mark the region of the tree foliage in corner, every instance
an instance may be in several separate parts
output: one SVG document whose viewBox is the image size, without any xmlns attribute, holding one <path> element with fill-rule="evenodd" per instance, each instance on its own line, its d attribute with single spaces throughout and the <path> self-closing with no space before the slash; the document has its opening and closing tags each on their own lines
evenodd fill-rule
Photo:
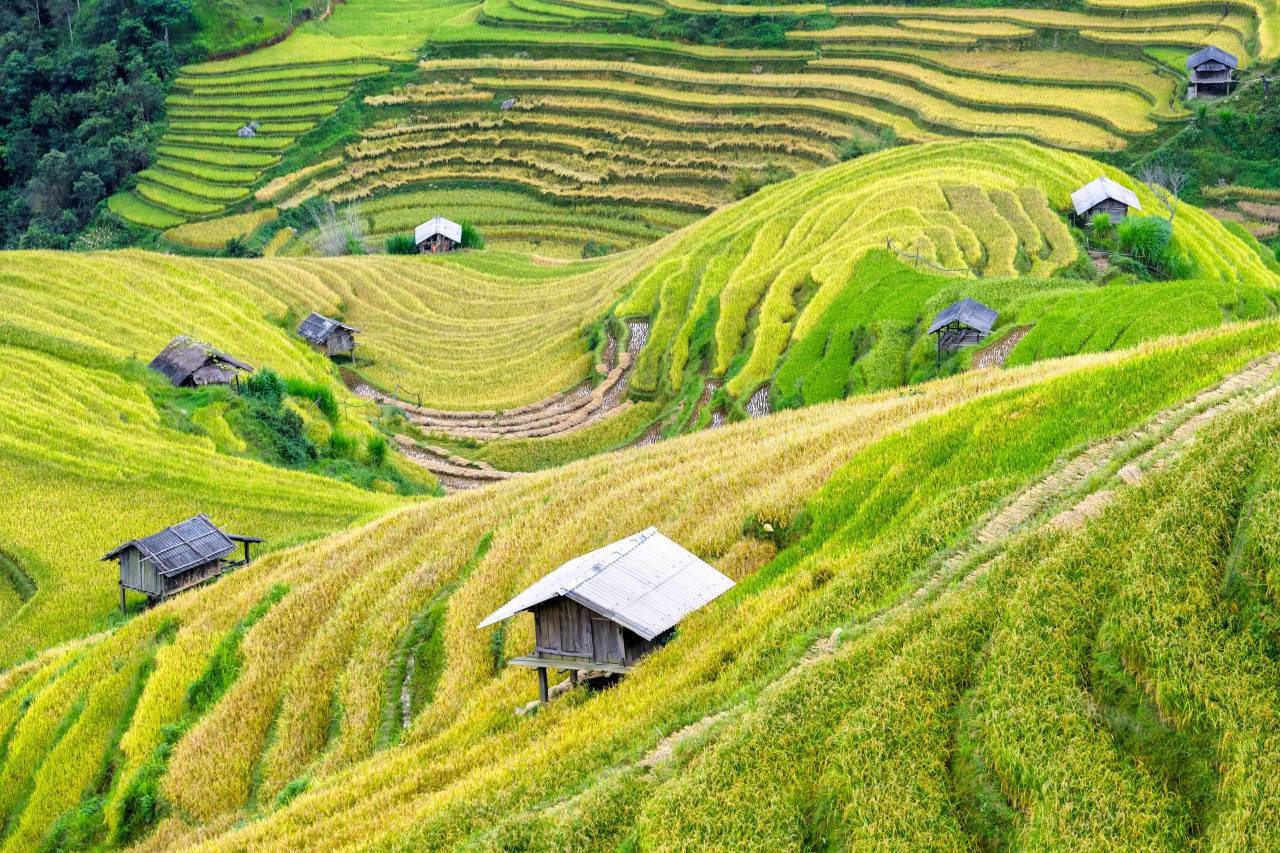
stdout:
<svg viewBox="0 0 1280 853">
<path fill-rule="evenodd" d="M 148 165 L 163 115 L 166 85 L 187 58 L 185 46 L 195 30 L 190 0 L 8 0 L 0 5 L 0 248 L 69 248 L 107 196 L 121 188 L 134 172 Z"/>
</svg>

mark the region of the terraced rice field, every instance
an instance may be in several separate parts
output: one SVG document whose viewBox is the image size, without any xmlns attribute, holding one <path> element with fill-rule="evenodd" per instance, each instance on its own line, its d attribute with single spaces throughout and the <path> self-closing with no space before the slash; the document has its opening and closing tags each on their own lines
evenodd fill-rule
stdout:
<svg viewBox="0 0 1280 853">
<path fill-rule="evenodd" d="M 698 214 L 733 200 L 735 180 L 781 170 L 798 173 L 836 162 L 843 150 L 873 147 L 886 138 L 919 143 L 959 136 L 1013 135 L 1069 150 L 1112 151 L 1185 115 L 1178 77 L 1142 52 L 1151 45 L 1191 49 L 1213 42 L 1245 57 L 1274 55 L 1277 48 L 1253 7 L 1173 9 L 1145 3 L 1073 10 L 846 5 L 829 7 L 837 26 L 792 29 L 787 48 L 736 49 L 669 42 L 615 32 L 619 18 L 644 19 L 675 12 L 807 16 L 827 8 L 801 4 L 762 7 L 693 2 L 620 3 L 607 0 L 488 0 L 435 29 L 419 83 L 367 100 L 380 115 L 335 165 L 295 188 L 287 204 L 321 194 L 343 203 L 371 203 L 460 180 L 462 187 L 497 185 L 522 189 L 564 207 L 629 205 Z M 489 218 L 502 240 L 512 235 L 502 218 Z M 563 239 L 558 218 L 548 223 L 552 242 Z M 611 248 L 635 244 L 615 235 Z M 573 242 L 556 250 L 571 255 Z"/>
<path fill-rule="evenodd" d="M 251 187 L 295 140 L 332 112 L 358 79 L 387 71 L 386 65 L 353 59 L 337 62 L 318 60 L 298 64 L 292 56 L 276 58 L 270 49 L 240 59 L 186 67 L 175 83 L 166 104 L 170 124 L 153 165 L 139 174 L 137 189 L 128 201 L 112 200 L 112 209 L 125 218 L 147 226 L 168 217 L 184 221 L 213 217 L 248 199 Z M 257 126 L 254 138 L 240 138 L 236 131 L 253 123 Z"/>
<path fill-rule="evenodd" d="M 850 849 L 894 839 L 916 849 L 951 849 L 993 841 L 1013 847 L 1162 846 L 1268 847 L 1276 833 L 1276 662 L 1250 620 L 1276 606 L 1264 569 L 1275 557 L 1280 421 L 1274 382 L 1280 330 L 1271 323 L 1118 353 L 966 375 L 903 395 L 895 392 L 767 418 L 594 460 L 395 512 L 366 527 L 290 550 L 75 645 L 52 651 L 0 677 L 0 728 L 9 733 L 0 766 L 1 839 L 6 853 L 36 846 L 59 817 L 78 809 L 86 822 L 138 849 L 491 848 L 793 849 L 810 829 Z M 502 665 L 532 647 L 532 620 L 522 616 L 499 633 L 474 629 L 483 615 L 552 565 L 652 523 L 740 582 L 734 591 L 683 622 L 678 636 L 609 691 L 571 690 L 530 717 L 513 715 L 537 690 L 528 671 Z M 413 668 L 413 627 L 427 618 L 440 656 Z M 751 532 L 764 522 L 783 532 L 807 517 L 789 548 Z M 1223 566 L 1240 577 L 1240 590 L 1223 601 Z"/>
<path fill-rule="evenodd" d="M 616 312 L 619 317 L 645 316 L 652 321 L 651 335 L 637 362 L 632 389 L 663 395 L 677 394 L 706 364 L 710 377 L 724 380 L 727 397 L 744 402 L 773 376 L 785 351 L 816 333 L 820 350 L 835 317 L 844 313 L 831 307 L 858 282 L 856 271 L 866 253 L 889 248 L 929 272 L 997 279 L 1031 276 L 1030 289 L 1053 287 L 1044 281 L 1077 261 L 1079 250 L 1059 213 L 1069 208 L 1069 192 L 1102 173 L 1133 187 L 1146 209 L 1158 209 L 1158 201 L 1136 181 L 1082 156 L 1009 141 L 942 143 L 895 149 L 764 190 L 743 203 L 717 213 L 684 234 L 640 278 Z M 1201 280 L 1274 289 L 1279 281 L 1273 259 L 1202 211 L 1189 208 L 1176 236 Z M 906 324 L 897 360 L 905 371 L 922 307 L 920 298 L 904 298 L 898 323 Z M 979 291 L 1006 299 L 1018 289 L 995 287 Z M 942 288 L 935 274 L 924 292 Z M 1254 300 L 1261 312 L 1268 303 L 1260 293 Z"/>
<path fill-rule="evenodd" d="M 387 72 L 390 62 L 407 62 L 437 24 L 468 5 L 447 0 L 349 0 L 324 20 L 304 24 L 284 42 L 237 57 L 184 67 L 167 100 L 169 126 L 152 167 L 140 173 L 136 191 L 115 196 L 110 201 L 110 208 L 125 219 L 150 227 L 163 228 L 218 215 L 248 199 L 252 187 L 290 145 L 330 115 L 358 81 Z M 259 124 L 254 138 L 241 139 L 236 131 L 253 121 Z"/>
</svg>

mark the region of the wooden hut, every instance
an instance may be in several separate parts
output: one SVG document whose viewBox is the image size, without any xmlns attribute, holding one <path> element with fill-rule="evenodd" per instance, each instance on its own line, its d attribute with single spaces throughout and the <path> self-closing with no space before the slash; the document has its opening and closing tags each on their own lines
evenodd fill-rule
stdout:
<svg viewBox="0 0 1280 853">
<path fill-rule="evenodd" d="M 689 613 L 710 602 L 735 585 L 733 581 L 652 527 L 567 562 L 523 591 L 479 623 L 482 629 L 527 610 L 534 613 L 536 642 L 533 654 L 512 659 L 509 664 L 537 669 L 541 701 L 548 701 L 547 669 L 568 670 L 574 681 L 581 670 L 625 674 L 641 657 L 669 640 L 674 626 Z"/>
<path fill-rule="evenodd" d="M 438 215 L 432 219 L 418 226 L 415 230 L 415 244 L 419 253 L 437 253 L 454 251 L 461 246 L 462 238 L 462 229 L 461 225 Z"/>
<path fill-rule="evenodd" d="M 1239 66 L 1237 57 L 1217 47 L 1208 46 L 1187 58 L 1186 65 L 1189 77 L 1188 98 L 1204 96 L 1221 96 L 1229 94 L 1236 81 L 1234 75 Z"/>
<path fill-rule="evenodd" d="M 1125 219 L 1131 209 L 1141 211 L 1141 205 L 1135 193 L 1126 187 L 1106 177 L 1100 177 L 1070 194 L 1077 221 L 1085 225 L 1095 214 L 1104 213 L 1109 216 L 1114 225 Z"/>
<path fill-rule="evenodd" d="M 296 333 L 319 351 L 331 357 L 342 354 L 353 353 L 355 346 L 354 335 L 361 331 L 334 319 L 313 312 L 302 322 Z"/>
<path fill-rule="evenodd" d="M 162 600 L 250 561 L 250 544 L 263 542 L 260 538 L 225 533 L 202 514 L 146 537 L 125 542 L 103 556 L 101 560 L 118 559 L 120 568 L 119 578 L 121 609 L 125 608 L 126 590 L 132 590 L 145 594 L 153 603 Z M 243 558 L 237 562 L 227 559 L 243 544 Z"/>
<path fill-rule="evenodd" d="M 231 384 L 238 379 L 239 372 L 253 372 L 253 367 L 203 343 L 186 336 L 177 336 L 150 362 L 149 367 L 162 373 L 177 387 L 190 387 L 219 384 Z"/>
<path fill-rule="evenodd" d="M 927 333 L 937 335 L 937 349 L 939 353 L 956 351 L 964 347 L 981 341 L 988 336 L 998 317 L 998 312 L 988 306 L 966 297 L 949 306 L 937 315 Z"/>
</svg>

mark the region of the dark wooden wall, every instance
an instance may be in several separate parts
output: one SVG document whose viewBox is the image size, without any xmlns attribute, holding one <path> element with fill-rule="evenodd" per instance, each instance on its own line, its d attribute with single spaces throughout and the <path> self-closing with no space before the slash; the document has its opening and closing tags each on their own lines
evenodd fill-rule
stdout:
<svg viewBox="0 0 1280 853">
<path fill-rule="evenodd" d="M 1117 224 L 1127 216 L 1129 208 L 1122 202 L 1112 199 L 1105 199 L 1087 211 L 1081 218 L 1086 224 L 1096 213 L 1104 213 L 1109 216 L 1113 224 Z"/>
<path fill-rule="evenodd" d="M 164 587 L 163 594 L 167 596 L 175 594 L 222 573 L 223 568 L 221 559 L 203 565 L 194 567 L 184 572 L 161 579 Z"/>
<path fill-rule="evenodd" d="M 591 662 L 632 665 L 659 644 L 646 640 L 631 630 L 596 613 L 575 601 L 562 597 L 553 599 L 534 608 L 537 653 L 583 659 Z"/>
</svg>

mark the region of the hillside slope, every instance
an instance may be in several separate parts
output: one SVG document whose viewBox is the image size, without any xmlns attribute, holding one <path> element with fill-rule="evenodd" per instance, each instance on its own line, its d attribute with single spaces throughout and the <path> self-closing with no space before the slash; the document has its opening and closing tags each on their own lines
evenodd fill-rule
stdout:
<svg viewBox="0 0 1280 853">
<path fill-rule="evenodd" d="M 1086 356 L 936 382 L 910 395 L 888 394 L 793 412 L 585 462 L 474 493 L 407 508 L 362 528 L 263 559 L 256 567 L 0 676 L 0 798 L 4 851 L 146 838 L 140 849 L 366 848 L 791 849 L 907 841 L 913 847 L 1171 846 L 1264 847 L 1276 843 L 1275 631 L 1274 536 L 1280 419 L 1275 389 L 1280 330 L 1273 322 L 1103 356 Z M 738 580 L 739 588 L 682 623 L 677 638 L 612 690 L 571 692 L 531 717 L 511 713 L 535 693 L 530 673 L 501 665 L 532 642 L 528 617 L 493 632 L 473 628 L 496 604 L 559 561 L 653 523 Z"/>
<path fill-rule="evenodd" d="M 233 531 L 265 537 L 270 549 L 327 533 L 404 503 L 378 490 L 435 479 L 395 453 L 385 466 L 351 471 L 375 433 L 368 420 L 389 413 L 346 392 L 334 365 L 313 352 L 293 333 L 299 319 L 312 310 L 340 314 L 370 331 L 359 347 L 360 370 L 389 390 L 459 406 L 519 405 L 578 383 L 590 368 L 582 330 L 616 298 L 622 267 L 538 268 L 511 258 L 480 256 L 453 262 L 413 258 L 322 261 L 208 261 L 137 252 L 72 255 L 43 253 L 5 253 L 0 303 L 24 306 L 0 325 L 0 374 L 8 390 L 0 403 L 0 470 L 15 499 L 0 519 L 0 668 L 44 648 L 101 627 L 118 604 L 115 569 L 95 560 L 116 545 L 203 511 Z M 193 336 L 282 377 L 330 388 L 338 403 L 330 420 L 315 412 L 307 396 L 291 403 L 325 457 L 313 466 L 345 481 L 364 480 L 375 491 L 247 458 L 243 438 L 234 434 L 225 417 L 243 396 L 193 392 L 176 395 L 143 366 L 179 333 Z M 351 437 L 355 450 L 325 446 L 334 432 Z"/>
<path fill-rule="evenodd" d="M 1205 43 L 1217 44 L 1253 63 L 1274 61 L 1280 46 L 1268 3 L 1221 8 L 1160 2 L 1087 4 L 1069 11 L 1047 3 L 1019 9 L 915 5 L 746 4 L 572 0 L 487 0 L 437 27 L 424 49 L 417 80 L 364 99 L 359 130 L 314 158 L 326 164 L 272 200 L 289 208 L 316 194 L 363 207 L 375 235 L 392 234 L 412 226 L 420 208 L 455 205 L 501 240 L 540 251 L 577 254 L 587 244 L 627 249 L 670 227 L 673 216 L 705 213 L 770 181 L 893 144 L 975 136 L 1014 136 L 1070 150 L 1115 153 L 1137 140 L 1161 136 L 1185 117 L 1182 58 Z M 547 208 L 534 217 L 516 199 L 478 201 L 474 193 L 495 187 L 531 196 Z"/>
<path fill-rule="evenodd" d="M 1077 310 L 1115 295 L 1086 285 L 1080 274 L 1061 276 L 1081 260 L 1082 250 L 1064 223 L 1072 191 L 1103 174 L 1135 190 L 1147 215 L 1163 210 L 1154 195 L 1138 181 L 1095 160 L 1018 141 L 972 141 L 909 146 L 789 180 L 711 216 L 683 234 L 641 278 L 616 315 L 650 317 L 652 328 L 631 386 L 642 393 L 679 393 L 693 371 L 723 382 L 727 396 L 743 402 L 773 377 L 784 351 L 809 337 L 824 346 L 832 329 L 849 320 L 849 301 L 833 310 L 844 294 L 863 285 L 869 276 L 855 272 L 867 252 L 891 246 L 898 255 L 928 273 L 942 268 L 963 277 L 977 276 L 992 283 L 938 278 L 915 297 L 869 293 L 851 303 L 903 299 L 902 309 L 880 316 L 909 337 L 898 358 L 900 378 L 908 368 L 918 323 L 928 317 L 923 301 L 937 310 L 964 294 L 987 300 L 1004 313 L 1004 328 L 1039 319 L 1044 311 L 1008 312 L 1035 294 L 1042 310 L 1056 288 L 1064 302 L 1077 301 Z M 1267 311 L 1275 308 L 1262 293 L 1240 296 L 1239 286 L 1272 292 L 1280 281 L 1280 267 L 1266 250 L 1197 209 L 1182 204 L 1173 228 L 1173 252 L 1185 258 L 1187 276 L 1209 284 L 1185 289 L 1222 305 L 1252 302 Z M 1167 310 L 1162 313 L 1172 324 L 1215 314 Z M 1035 351 L 1041 341 L 1032 337 L 1013 352 L 1016 361 Z"/>
</svg>

